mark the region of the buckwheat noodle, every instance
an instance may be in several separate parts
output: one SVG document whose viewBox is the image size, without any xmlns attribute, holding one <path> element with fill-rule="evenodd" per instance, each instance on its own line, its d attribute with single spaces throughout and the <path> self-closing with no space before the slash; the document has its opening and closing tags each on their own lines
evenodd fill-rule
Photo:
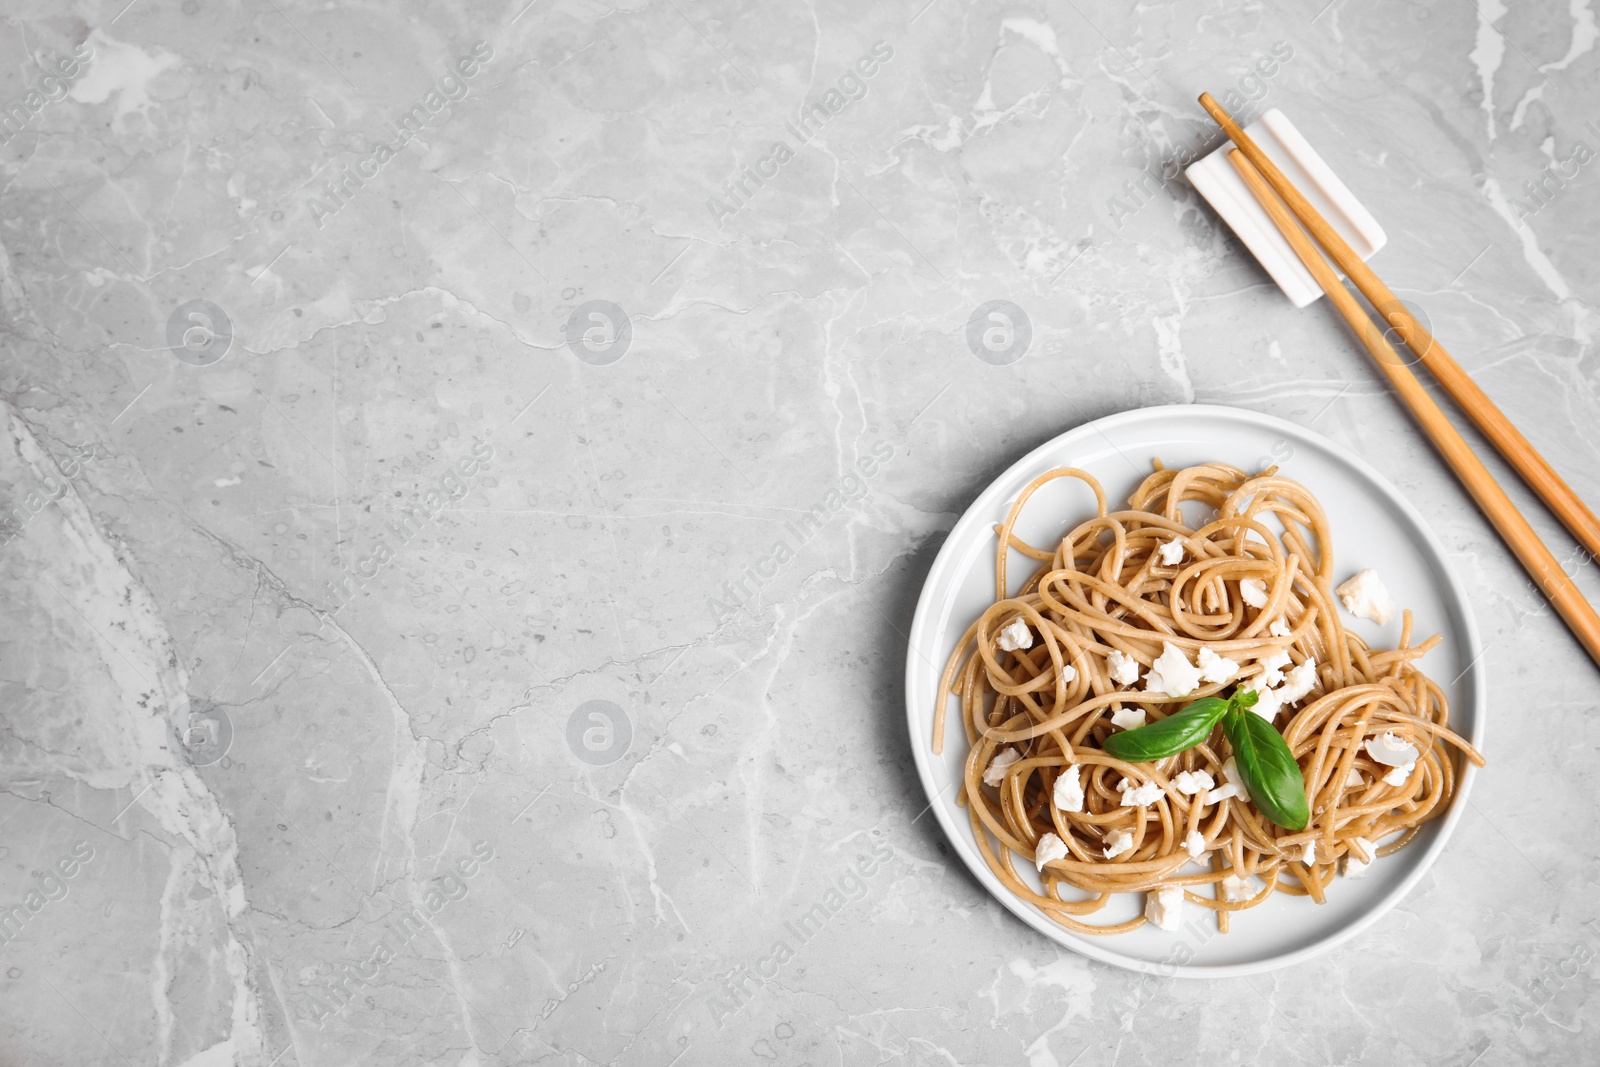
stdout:
<svg viewBox="0 0 1600 1067">
<path fill-rule="evenodd" d="M 1005 886 L 1061 925 L 1086 934 L 1116 934 L 1145 924 L 1145 917 L 1110 923 L 1086 922 L 1116 895 L 1178 885 L 1188 903 L 1214 910 L 1223 933 L 1230 913 L 1257 906 L 1277 891 L 1322 902 L 1347 856 L 1359 865 L 1406 847 L 1424 824 L 1449 809 L 1461 756 L 1482 766 L 1484 757 L 1450 728 L 1447 696 L 1415 663 L 1441 641 L 1437 635 L 1413 645 L 1411 612 L 1405 611 L 1399 648 L 1375 649 L 1343 626 L 1332 590 L 1331 536 L 1323 510 L 1313 493 L 1270 468 L 1256 475 L 1220 463 L 1168 470 L 1158 464 L 1129 499 L 1129 510 L 1110 511 L 1098 480 L 1080 469 L 1060 468 L 1041 475 L 1022 491 L 997 534 L 994 602 L 968 629 L 942 672 L 932 750 L 942 752 L 947 704 L 954 695 L 969 745 L 961 796 L 985 861 Z M 1245 797 L 1207 803 L 1204 792 L 1186 796 L 1172 782 L 1183 771 L 1206 771 L 1220 787 L 1228 751 L 1220 729 L 1200 745 L 1162 761 L 1129 765 L 1101 750 L 1119 709 L 1143 709 L 1152 723 L 1201 698 L 1252 686 L 1272 669 L 1266 660 L 1286 650 L 1294 666 L 1314 659 L 1316 682 L 1306 697 L 1281 709 L 1274 720 L 1302 769 L 1312 818 L 1305 830 L 1292 832 L 1267 821 Z M 1147 671 L 1168 641 L 1193 661 L 1202 647 L 1235 661 L 1240 669 L 1228 682 L 1204 684 L 1180 699 L 1113 682 L 1107 660 L 1115 649 Z M 1012 532 L 1022 508 L 1039 488 L 1058 479 L 1077 479 L 1094 492 L 1097 511 L 1049 550 L 1026 544 Z M 1398 786 L 1384 781 L 1393 768 L 1375 761 L 1364 746 L 1386 732 L 1416 747 L 1418 759 Z M 1046 863 L 1040 893 L 1014 867 L 1014 855 L 1031 867 L 1037 844 L 1049 832 L 1066 844 L 1067 856 Z M 1052 802 L 1056 779 L 1065 772 L 1081 776 L 1082 811 L 1064 811 Z M 1013 549 L 1038 565 L 1016 596 L 1008 595 L 1007 558 Z M 1159 785 L 1162 796 L 1149 806 L 1125 807 L 1118 784 Z M 1026 649 L 1000 650 L 999 631 L 1020 619 L 1036 637 Z M 1239 585 L 1247 579 L 1265 583 L 1265 607 L 1248 606 Z M 1106 839 L 1116 830 L 1131 832 L 1133 847 L 1108 860 Z M 1177 536 L 1185 547 L 1181 562 L 1164 566 L 1156 550 Z M 997 787 L 982 780 L 1003 750 L 1016 753 L 999 763 Z M 1197 862 L 1183 843 L 1193 830 L 1204 840 Z M 1186 524 L 1184 506 L 1206 520 L 1197 529 Z"/>
</svg>

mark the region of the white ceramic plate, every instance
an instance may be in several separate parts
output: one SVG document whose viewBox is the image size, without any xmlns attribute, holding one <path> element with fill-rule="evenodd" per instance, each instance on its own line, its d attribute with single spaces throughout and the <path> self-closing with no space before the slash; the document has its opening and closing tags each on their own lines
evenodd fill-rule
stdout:
<svg viewBox="0 0 1600 1067">
<path fill-rule="evenodd" d="M 1415 509 L 1368 464 L 1323 437 L 1275 417 L 1227 407 L 1187 405 L 1147 408 L 1109 416 L 1073 429 L 1030 452 L 981 493 L 951 531 L 927 577 L 910 634 L 906 686 L 910 734 L 920 777 L 943 830 L 970 870 L 1015 915 L 1056 942 L 1098 960 L 1139 971 L 1194 977 L 1240 976 L 1303 961 L 1360 933 L 1396 904 L 1435 860 L 1465 808 L 1476 768 L 1467 765 L 1450 810 L 1423 829 L 1405 850 L 1378 861 L 1361 880 L 1335 879 L 1324 905 L 1282 894 L 1233 917 L 1228 935 L 1218 935 L 1211 911 L 1189 906 L 1182 930 L 1168 933 L 1147 925 L 1124 935 L 1082 936 L 1058 926 L 1002 886 L 977 850 L 967 815 L 954 801 L 968 745 L 956 723 L 941 757 L 931 753 L 932 720 L 940 672 L 968 624 L 993 602 L 995 523 L 1002 521 L 1021 488 L 1052 467 L 1084 468 L 1104 484 L 1110 506 L 1117 507 L 1159 459 L 1170 468 L 1217 460 L 1252 470 L 1273 462 L 1320 497 L 1332 530 L 1336 582 L 1365 567 L 1377 569 L 1400 607 L 1414 611 L 1416 640 L 1440 632 L 1444 642 L 1422 661 L 1423 670 L 1444 686 L 1451 703 L 1451 726 L 1482 749 L 1486 697 L 1478 634 L 1462 585 L 1441 546 Z M 1063 478 L 1036 492 L 1017 524 L 1018 535 L 1034 545 L 1051 545 L 1094 510 L 1093 496 L 1083 484 Z M 1398 644 L 1399 612 L 1387 626 L 1345 616 L 1343 621 L 1377 647 Z M 1143 894 L 1127 894 L 1094 917 L 1095 921 L 1117 921 L 1137 915 Z M 1015 552 L 1008 570 L 1014 592 L 1034 566 Z"/>
</svg>

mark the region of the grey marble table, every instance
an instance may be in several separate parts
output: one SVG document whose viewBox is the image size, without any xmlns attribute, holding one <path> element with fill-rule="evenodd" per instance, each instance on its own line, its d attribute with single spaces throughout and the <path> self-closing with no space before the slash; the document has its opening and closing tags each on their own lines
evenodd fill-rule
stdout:
<svg viewBox="0 0 1600 1067">
<path fill-rule="evenodd" d="M 1179 175 L 1180 162 L 1219 143 L 1193 100 L 1205 88 L 1247 117 L 1281 106 L 1326 154 L 1390 232 L 1378 266 L 1580 492 L 1596 502 L 1600 68 L 1595 5 L 1294 0 L 1238 5 L 930 2 L 780 5 L 729 2 L 312 4 L 299 0 L 10 0 L 0 18 L 0 499 L 7 511 L 0 554 L 0 1062 L 8 1064 L 705 1064 L 1592 1063 L 1600 920 L 1595 673 L 1323 304 L 1296 312 Z M 1309 424 L 1372 462 L 1424 510 L 1472 588 L 1493 700 L 1489 761 L 1452 845 L 1416 891 L 1366 935 L 1311 963 L 1247 980 L 1144 979 L 1068 954 L 1009 916 L 961 867 L 924 811 L 901 706 L 905 631 L 925 571 L 956 516 L 993 475 L 1044 439 L 1110 411 L 1191 400 L 1236 405 Z M 1018 309 L 998 349 L 969 346 L 969 319 L 992 300 Z M 1519 486 L 1513 491 L 1592 596 L 1594 570 Z M 774 959 L 787 924 L 833 893 L 827 924 Z"/>
</svg>

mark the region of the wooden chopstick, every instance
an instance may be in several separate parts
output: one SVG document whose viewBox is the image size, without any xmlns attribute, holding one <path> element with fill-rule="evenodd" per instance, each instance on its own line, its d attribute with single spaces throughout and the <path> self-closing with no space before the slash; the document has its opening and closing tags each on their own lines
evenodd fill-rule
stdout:
<svg viewBox="0 0 1600 1067">
<path fill-rule="evenodd" d="M 1600 521 L 1473 380 L 1337 232 L 1304 197 L 1208 92 L 1198 98 L 1201 104 L 1327 253 L 1381 314 L 1457 404 L 1549 508 L 1593 556 L 1600 556 Z"/>
<path fill-rule="evenodd" d="M 1600 666 L 1600 617 L 1567 577 L 1560 564 L 1494 478 L 1339 278 L 1264 178 L 1238 148 L 1227 157 L 1309 271 L 1356 333 L 1418 422 L 1492 524 L 1595 661 Z"/>
</svg>

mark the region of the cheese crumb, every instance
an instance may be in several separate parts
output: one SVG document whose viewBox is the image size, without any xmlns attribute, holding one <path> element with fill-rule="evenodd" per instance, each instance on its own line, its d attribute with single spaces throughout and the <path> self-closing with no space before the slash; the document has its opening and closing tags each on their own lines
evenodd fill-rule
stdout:
<svg viewBox="0 0 1600 1067">
<path fill-rule="evenodd" d="M 1118 783 L 1118 788 L 1122 796 L 1122 807 L 1144 807 L 1153 804 L 1164 796 L 1164 791 L 1159 784 L 1152 782 L 1137 785 L 1125 779 Z"/>
<path fill-rule="evenodd" d="M 1248 793 L 1242 778 L 1238 772 L 1234 757 L 1230 756 L 1224 763 L 1222 769 L 1225 780 L 1225 784 L 1204 794 L 1201 801 L 1206 804 L 1214 804 L 1230 798 L 1248 799 Z"/>
<path fill-rule="evenodd" d="M 1402 786 L 1409 778 L 1414 768 L 1414 763 L 1394 767 L 1383 776 L 1383 781 L 1392 786 Z"/>
<path fill-rule="evenodd" d="M 1221 769 L 1225 780 L 1229 783 L 1237 785 L 1243 788 L 1245 783 L 1237 767 L 1235 757 L 1229 756 L 1224 762 Z"/>
<path fill-rule="evenodd" d="M 1135 729 L 1144 725 L 1146 721 L 1146 712 L 1142 709 L 1120 709 L 1112 714 L 1111 720 L 1114 726 L 1127 730 Z"/>
<path fill-rule="evenodd" d="M 1407 766 L 1416 762 L 1419 754 L 1416 746 L 1403 740 L 1391 731 L 1387 731 L 1382 734 L 1367 741 L 1364 746 L 1365 750 L 1374 761 L 1389 767 Z"/>
<path fill-rule="evenodd" d="M 999 632 L 998 641 L 998 647 L 1004 651 L 1012 651 L 1031 648 L 1033 644 L 1033 636 L 1026 623 L 1021 617 L 1014 619 Z"/>
<path fill-rule="evenodd" d="M 1292 636 L 1292 631 L 1288 625 L 1281 618 L 1273 621 L 1269 627 L 1269 634 L 1273 636 L 1284 637 Z"/>
<path fill-rule="evenodd" d="M 1154 692 L 1177 698 L 1188 696 L 1201 684 L 1201 671 L 1192 664 L 1182 649 L 1168 641 L 1163 641 L 1163 652 L 1153 663 L 1145 678 L 1145 692 Z"/>
<path fill-rule="evenodd" d="M 1348 772 L 1343 788 L 1362 788 L 1365 784 L 1365 780 L 1359 769 L 1353 768 Z"/>
<path fill-rule="evenodd" d="M 1126 830 L 1112 830 L 1104 839 L 1103 855 L 1107 859 L 1111 859 L 1130 851 L 1134 848 L 1133 836 L 1131 832 Z"/>
<path fill-rule="evenodd" d="M 1184 847 L 1191 859 L 1198 859 L 1205 851 L 1205 840 L 1202 834 L 1197 830 L 1191 830 L 1186 836 L 1183 843 Z"/>
<path fill-rule="evenodd" d="M 1246 791 L 1239 785 L 1231 782 L 1223 785 L 1204 794 L 1201 799 L 1204 804 L 1216 804 L 1231 798 L 1245 799 L 1247 795 Z"/>
<path fill-rule="evenodd" d="M 1063 840 L 1053 833 L 1046 833 L 1039 840 L 1036 846 L 1035 855 L 1036 870 L 1042 872 L 1048 862 L 1064 858 L 1070 853 Z"/>
<path fill-rule="evenodd" d="M 996 756 L 983 774 L 983 784 L 999 787 L 1005 778 L 1006 769 L 1019 760 L 1022 756 L 1016 749 L 1007 748 Z"/>
<path fill-rule="evenodd" d="M 1107 664 L 1109 676 L 1114 683 L 1120 686 L 1132 685 L 1138 681 L 1140 668 L 1137 659 L 1117 649 L 1112 649 L 1107 658 Z"/>
<path fill-rule="evenodd" d="M 1288 650 L 1279 650 L 1264 657 L 1259 661 L 1263 669 L 1263 673 L 1260 677 L 1260 681 L 1267 686 L 1276 686 L 1284 679 L 1283 668 L 1291 664 L 1292 659 Z"/>
<path fill-rule="evenodd" d="M 1201 770 L 1199 771 L 1182 771 L 1173 778 L 1173 785 L 1181 793 L 1192 796 L 1214 788 L 1214 780 L 1208 772 Z"/>
<path fill-rule="evenodd" d="M 1345 608 L 1353 615 L 1383 624 L 1387 623 L 1393 615 L 1394 607 L 1392 597 L 1375 571 L 1368 569 L 1359 572 L 1335 588 L 1335 592 Z"/>
<path fill-rule="evenodd" d="M 1065 812 L 1083 812 L 1084 792 L 1081 781 L 1079 769 L 1075 766 L 1068 766 L 1057 776 L 1053 791 L 1053 801 L 1056 808 Z"/>
<path fill-rule="evenodd" d="M 1316 861 L 1316 841 L 1314 838 L 1306 841 L 1303 846 L 1300 854 L 1298 857 L 1299 861 L 1307 865 L 1313 865 Z"/>
<path fill-rule="evenodd" d="M 1256 608 L 1263 608 L 1268 604 L 1265 582 L 1259 579 L 1244 579 L 1239 582 L 1241 599 L 1249 606 Z"/>
<path fill-rule="evenodd" d="M 1249 876 L 1241 877 L 1231 874 L 1222 878 L 1221 887 L 1222 899 L 1226 902 L 1239 902 L 1248 900 L 1256 896 L 1252 881 Z"/>
<path fill-rule="evenodd" d="M 1344 858 L 1342 874 L 1346 877 L 1354 878 L 1363 876 L 1376 858 L 1376 849 L 1373 843 L 1363 838 L 1352 838 L 1349 844 L 1349 850 Z M 1365 855 L 1365 859 L 1361 859 L 1361 854 Z"/>
<path fill-rule="evenodd" d="M 1157 554 L 1161 563 L 1167 566 L 1174 566 L 1181 562 L 1185 554 L 1185 545 L 1181 538 L 1175 536 L 1173 539 L 1159 546 L 1157 550 Z"/>
<path fill-rule="evenodd" d="M 1282 698 L 1277 690 L 1262 688 L 1251 688 L 1257 697 L 1256 703 L 1250 706 L 1249 710 L 1269 722 L 1273 722 L 1282 704 Z"/>
<path fill-rule="evenodd" d="M 1181 911 L 1184 900 L 1184 890 L 1178 885 L 1162 885 L 1147 894 L 1144 914 L 1147 920 L 1162 930 L 1170 931 L 1178 929 L 1181 924 Z"/>
<path fill-rule="evenodd" d="M 1239 665 L 1236 661 L 1221 656 L 1205 645 L 1198 649 L 1197 666 L 1201 673 L 1201 680 L 1208 683 L 1225 683 L 1238 673 Z"/>
<path fill-rule="evenodd" d="M 1316 662 L 1312 657 L 1288 671 L 1283 684 L 1277 691 L 1282 704 L 1289 705 L 1297 703 L 1304 699 L 1318 684 L 1318 677 L 1316 673 Z"/>
</svg>

